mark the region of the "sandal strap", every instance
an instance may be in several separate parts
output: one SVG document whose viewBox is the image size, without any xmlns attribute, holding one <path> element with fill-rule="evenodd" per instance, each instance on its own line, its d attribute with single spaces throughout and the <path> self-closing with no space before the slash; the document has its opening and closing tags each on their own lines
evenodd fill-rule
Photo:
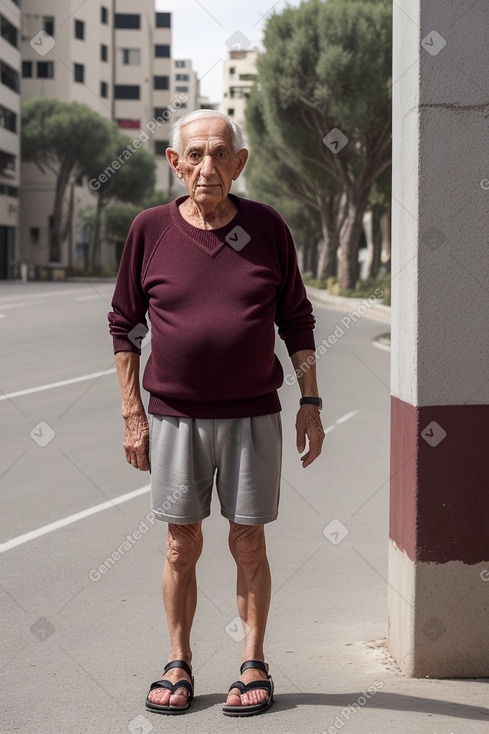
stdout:
<svg viewBox="0 0 489 734">
<path fill-rule="evenodd" d="M 164 668 L 164 673 L 173 668 L 179 668 L 183 670 L 191 677 L 192 673 L 190 666 L 186 662 L 182 660 L 175 660 L 166 664 Z"/>
<path fill-rule="evenodd" d="M 269 672 L 269 668 L 268 664 L 258 660 L 249 660 L 242 663 L 240 670 L 241 675 L 246 669 L 253 668 L 258 669 L 267 674 L 268 677 L 270 677 Z"/>
<path fill-rule="evenodd" d="M 249 683 L 245 684 L 241 681 L 236 681 L 230 686 L 229 691 L 236 688 L 240 691 L 241 694 L 244 694 L 251 690 L 262 689 L 266 690 L 270 696 L 271 692 L 271 684 L 270 680 L 257 680 Z"/>
<path fill-rule="evenodd" d="M 173 694 L 177 689 L 183 688 L 187 691 L 189 695 L 186 701 L 190 701 L 193 696 L 193 687 L 191 683 L 184 679 L 182 679 L 173 684 L 169 680 L 164 679 L 151 683 L 150 690 L 151 691 L 157 688 L 162 688 L 170 690 Z"/>
</svg>

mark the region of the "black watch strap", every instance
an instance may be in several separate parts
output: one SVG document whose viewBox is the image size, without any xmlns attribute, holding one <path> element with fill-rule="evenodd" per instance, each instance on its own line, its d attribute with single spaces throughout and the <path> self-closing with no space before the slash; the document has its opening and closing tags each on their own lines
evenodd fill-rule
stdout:
<svg viewBox="0 0 489 734">
<path fill-rule="evenodd" d="M 309 404 L 310 404 L 317 406 L 321 411 L 322 407 L 322 399 L 319 397 L 302 397 L 300 400 L 300 405 Z"/>
</svg>

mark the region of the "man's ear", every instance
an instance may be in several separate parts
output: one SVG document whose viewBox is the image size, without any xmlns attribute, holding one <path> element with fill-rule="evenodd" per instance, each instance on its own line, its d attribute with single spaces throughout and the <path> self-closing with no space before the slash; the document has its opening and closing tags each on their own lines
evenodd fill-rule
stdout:
<svg viewBox="0 0 489 734">
<path fill-rule="evenodd" d="M 237 179 L 243 170 L 247 161 L 249 153 L 247 149 L 242 149 L 236 154 L 237 162 L 235 172 L 233 176 L 233 180 Z"/>
<path fill-rule="evenodd" d="M 180 178 L 182 177 L 182 173 L 179 169 L 178 165 L 179 159 L 179 153 L 175 150 L 167 147 L 166 152 L 166 157 L 169 164 L 175 174 Z"/>
</svg>

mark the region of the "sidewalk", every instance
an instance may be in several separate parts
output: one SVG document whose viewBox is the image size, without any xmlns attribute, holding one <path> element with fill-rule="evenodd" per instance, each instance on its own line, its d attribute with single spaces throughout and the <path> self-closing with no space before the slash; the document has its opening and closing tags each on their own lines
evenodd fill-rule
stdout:
<svg viewBox="0 0 489 734">
<path fill-rule="evenodd" d="M 368 302 L 368 298 L 350 298 L 331 294 L 326 290 L 317 288 L 310 286 L 305 286 L 310 300 L 332 308 L 336 310 L 348 312 L 355 312 L 360 304 Z M 368 307 L 368 318 L 374 319 L 381 322 L 390 324 L 391 316 L 391 307 L 380 303 L 376 303 Z"/>
</svg>

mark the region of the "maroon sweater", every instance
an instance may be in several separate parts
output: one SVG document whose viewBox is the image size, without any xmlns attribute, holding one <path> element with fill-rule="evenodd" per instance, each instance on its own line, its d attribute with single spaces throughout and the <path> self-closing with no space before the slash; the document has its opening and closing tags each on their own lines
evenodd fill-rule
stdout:
<svg viewBox="0 0 489 734">
<path fill-rule="evenodd" d="M 186 197 L 142 212 L 135 218 L 128 235 L 120 266 L 109 318 L 109 327 L 114 343 L 114 351 L 141 352 L 130 333 L 137 325 L 146 324 L 147 311 L 151 327 L 151 352 L 144 372 L 143 386 L 150 393 L 149 412 L 154 414 L 206 418 L 229 418 L 269 414 L 281 410 L 277 390 L 283 382 L 283 369 L 274 353 L 275 323 L 290 355 L 302 349 L 314 349 L 314 316 L 298 269 L 294 244 L 289 229 L 278 213 L 270 206 L 230 195 L 239 210 L 228 226 L 212 230 L 199 229 L 186 222 L 179 213 L 178 206 Z"/>
</svg>

